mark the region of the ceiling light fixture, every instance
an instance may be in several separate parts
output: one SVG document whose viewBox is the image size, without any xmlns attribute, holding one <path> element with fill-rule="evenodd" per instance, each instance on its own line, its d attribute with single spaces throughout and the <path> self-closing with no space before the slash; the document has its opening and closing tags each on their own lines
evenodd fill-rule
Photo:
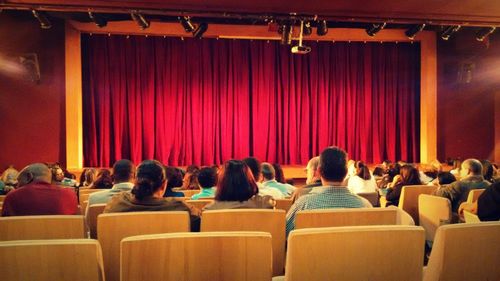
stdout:
<svg viewBox="0 0 500 281">
<path fill-rule="evenodd" d="M 131 15 L 132 19 L 140 26 L 140 28 L 144 30 L 145 29 L 150 27 L 150 21 L 149 21 L 141 14 L 136 12 L 132 12 Z"/>
<path fill-rule="evenodd" d="M 107 20 L 101 16 L 90 11 L 88 13 L 90 19 L 100 28 L 102 28 L 106 26 L 107 24 Z"/>
<path fill-rule="evenodd" d="M 384 22 L 382 23 L 375 24 L 371 24 L 371 26 L 366 29 L 366 33 L 371 37 L 373 37 L 379 32 L 386 27 L 386 23 Z"/>
<path fill-rule="evenodd" d="M 199 39 L 201 39 L 203 35 L 208 29 L 208 24 L 206 23 L 202 23 L 200 24 L 199 24 L 195 31 L 193 33 L 193 37 Z"/>
<path fill-rule="evenodd" d="M 319 36 L 323 36 L 327 34 L 328 32 L 328 28 L 327 21 L 325 20 L 320 20 L 322 21 L 318 21 L 317 26 L 317 35 Z"/>
<path fill-rule="evenodd" d="M 307 46 L 304 46 L 302 45 L 303 35 L 304 24 L 302 20 L 301 19 L 300 25 L 299 42 L 297 46 L 293 46 L 291 49 L 291 52 L 295 54 L 306 54 L 310 52 L 311 50 L 311 48 Z"/>
<path fill-rule="evenodd" d="M 409 39 L 413 40 L 418 33 L 420 32 L 425 28 L 426 24 L 417 24 L 419 25 L 415 25 L 411 26 L 408 30 L 406 30 L 405 34 Z"/>
<path fill-rule="evenodd" d="M 449 26 L 444 29 L 440 36 L 443 40 L 449 40 L 450 36 L 461 29 L 461 26 L 459 25 L 456 26 Z"/>
<path fill-rule="evenodd" d="M 42 29 L 50 29 L 52 25 L 51 24 L 51 23 L 44 12 L 40 12 L 35 10 L 32 10 L 32 13 L 34 17 L 38 20 Z"/>
<path fill-rule="evenodd" d="M 185 31 L 189 33 L 195 31 L 195 28 L 190 19 L 190 17 L 186 16 L 182 16 L 184 17 L 178 17 L 179 20 L 181 24 Z"/>
<path fill-rule="evenodd" d="M 496 30 L 496 27 L 486 27 L 479 29 L 476 35 L 476 40 L 481 42 L 482 41 Z"/>
<path fill-rule="evenodd" d="M 290 24 L 284 24 L 282 25 L 281 44 L 284 45 L 290 45 L 292 42 L 293 26 Z"/>
<path fill-rule="evenodd" d="M 303 26 L 302 28 L 303 30 L 303 34 L 304 36 L 308 36 L 312 34 L 312 29 L 311 24 L 310 22 L 306 22 Z M 302 21 L 301 24 L 302 26 Z"/>
</svg>

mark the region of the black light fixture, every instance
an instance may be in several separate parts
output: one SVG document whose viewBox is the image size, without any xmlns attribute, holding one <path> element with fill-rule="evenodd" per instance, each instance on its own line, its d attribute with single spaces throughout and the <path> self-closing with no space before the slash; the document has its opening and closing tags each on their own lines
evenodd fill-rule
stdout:
<svg viewBox="0 0 500 281">
<path fill-rule="evenodd" d="M 303 29 L 303 34 L 304 36 L 308 36 L 312 34 L 312 29 L 311 24 L 310 22 L 306 22 L 305 24 L 304 22 Z"/>
<path fill-rule="evenodd" d="M 140 28 L 144 30 L 145 29 L 150 27 L 150 22 L 141 14 L 136 12 L 132 12 L 131 15 L 132 19 L 140 26 Z"/>
<path fill-rule="evenodd" d="M 477 33 L 476 34 L 476 40 L 481 42 L 482 41 L 496 30 L 496 27 L 485 27 L 480 29 L 479 29 Z"/>
<path fill-rule="evenodd" d="M 327 22 L 326 20 L 319 20 L 317 24 L 317 35 L 319 36 L 323 36 L 327 34 L 328 33 L 328 29 Z"/>
<path fill-rule="evenodd" d="M 426 24 L 417 24 L 419 25 L 415 25 L 411 26 L 408 30 L 406 30 L 405 34 L 409 39 L 413 40 L 418 33 L 420 32 L 425 28 Z"/>
<path fill-rule="evenodd" d="M 100 28 L 102 28 L 106 26 L 108 21 L 101 16 L 90 11 L 88 13 L 90 19 Z"/>
<path fill-rule="evenodd" d="M 38 20 L 42 29 L 50 29 L 51 27 L 51 23 L 48 18 L 44 12 L 40 12 L 35 10 L 32 10 L 32 13 L 34 17 Z"/>
<path fill-rule="evenodd" d="M 196 29 L 193 33 L 193 37 L 198 39 L 202 38 L 203 34 L 208 30 L 208 24 L 206 23 L 200 23 Z"/>
<path fill-rule="evenodd" d="M 190 33 L 196 30 L 194 26 L 191 22 L 190 17 L 186 16 L 179 16 L 178 18 L 182 26 L 186 32 Z"/>
<path fill-rule="evenodd" d="M 291 24 L 284 24 L 282 25 L 281 44 L 284 45 L 291 45 L 292 41 L 293 27 Z"/>
<path fill-rule="evenodd" d="M 449 40 L 450 36 L 461 29 L 461 26 L 459 25 L 456 26 L 450 26 L 446 27 L 440 35 L 440 37 L 444 40 Z"/>
<path fill-rule="evenodd" d="M 384 21 L 383 23 L 373 24 L 372 24 L 366 29 L 366 33 L 371 37 L 373 37 L 379 32 L 386 27 L 386 23 Z"/>
</svg>

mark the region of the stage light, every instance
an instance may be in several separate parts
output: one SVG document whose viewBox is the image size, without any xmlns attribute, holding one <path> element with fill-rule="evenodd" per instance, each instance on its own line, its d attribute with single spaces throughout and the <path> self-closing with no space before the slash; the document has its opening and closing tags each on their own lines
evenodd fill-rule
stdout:
<svg viewBox="0 0 500 281">
<path fill-rule="evenodd" d="M 486 27 L 479 29 L 476 35 L 476 40 L 478 41 L 482 41 L 496 30 L 496 27 Z"/>
<path fill-rule="evenodd" d="M 50 29 L 51 27 L 51 23 L 47 17 L 44 12 L 39 12 L 35 10 L 32 10 L 32 13 L 34 17 L 38 20 L 42 29 Z"/>
<path fill-rule="evenodd" d="M 142 14 L 134 12 L 132 12 L 131 15 L 132 19 L 140 26 L 140 28 L 144 30 L 145 29 L 150 27 L 150 23 Z"/>
<path fill-rule="evenodd" d="M 303 34 L 304 36 L 308 36 L 312 34 L 312 28 L 310 22 L 306 22 L 303 26 Z"/>
<path fill-rule="evenodd" d="M 108 21 L 101 16 L 90 11 L 88 13 L 90 19 L 100 28 L 102 28 L 106 26 Z"/>
<path fill-rule="evenodd" d="M 311 50 L 311 48 L 302 44 L 303 40 L 304 23 L 301 20 L 299 36 L 299 41 L 297 46 L 293 46 L 290 51 L 294 54 L 306 54 L 310 52 Z"/>
<path fill-rule="evenodd" d="M 281 44 L 284 45 L 290 45 L 292 41 L 293 27 L 291 24 L 284 24 L 282 25 L 282 29 Z"/>
<path fill-rule="evenodd" d="M 198 39 L 202 38 L 203 34 L 208 30 L 208 24 L 206 23 L 202 23 L 200 24 L 199 24 L 195 31 L 193 33 L 193 37 Z"/>
<path fill-rule="evenodd" d="M 444 40 L 448 40 L 452 34 L 460 30 L 461 28 L 461 26 L 459 25 L 457 26 L 449 26 L 446 28 L 444 30 L 441 34 L 440 37 Z"/>
<path fill-rule="evenodd" d="M 371 26 L 366 29 L 366 33 L 371 37 L 373 37 L 379 32 L 386 27 L 386 23 L 384 22 L 382 23 L 375 24 L 371 24 Z"/>
<path fill-rule="evenodd" d="M 409 39 L 413 40 L 418 33 L 422 31 L 425 27 L 427 25 L 423 24 L 417 24 L 419 25 L 414 25 L 409 28 L 405 33 L 405 34 Z"/>
<path fill-rule="evenodd" d="M 327 34 L 328 33 L 328 29 L 327 22 L 326 20 L 320 20 L 322 21 L 318 21 L 317 28 L 317 35 L 319 36 L 323 36 Z"/>
<path fill-rule="evenodd" d="M 185 31 L 189 33 L 195 31 L 195 27 L 193 25 L 190 20 L 190 17 L 184 16 L 182 17 L 178 17 L 179 20 L 181 24 Z"/>
</svg>

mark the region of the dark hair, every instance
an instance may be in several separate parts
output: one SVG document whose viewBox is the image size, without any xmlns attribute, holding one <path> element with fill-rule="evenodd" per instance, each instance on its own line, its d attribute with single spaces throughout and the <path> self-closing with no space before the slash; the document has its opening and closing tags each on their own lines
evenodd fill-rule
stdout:
<svg viewBox="0 0 500 281">
<path fill-rule="evenodd" d="M 278 163 L 274 163 L 271 165 L 273 165 L 275 172 L 275 177 L 276 181 L 282 183 L 286 183 L 286 178 L 285 178 L 283 170 L 280 164 Z"/>
<path fill-rule="evenodd" d="M 260 167 L 261 165 L 259 160 L 254 157 L 249 157 L 244 159 L 243 160 L 243 161 L 250 169 L 255 181 L 258 181 L 260 176 Z"/>
<path fill-rule="evenodd" d="M 135 166 L 131 161 L 126 159 L 122 159 L 115 162 L 113 166 L 113 174 L 112 176 L 115 183 L 126 182 L 130 181 L 135 173 Z"/>
<path fill-rule="evenodd" d="M 365 180 L 369 180 L 371 177 L 370 171 L 369 170 L 367 166 L 361 161 L 357 161 L 355 164 L 356 171 L 356 175 Z"/>
<path fill-rule="evenodd" d="M 381 167 L 375 167 L 373 173 L 374 176 L 382 177 L 384 174 L 384 169 Z"/>
<path fill-rule="evenodd" d="M 484 179 L 491 182 L 494 182 L 493 177 L 494 172 L 494 168 L 491 162 L 487 160 L 481 160 L 481 164 L 482 164 L 483 168 L 482 170 Z"/>
<path fill-rule="evenodd" d="M 162 187 L 166 180 L 165 172 L 164 168 L 160 162 L 155 160 L 144 160 L 137 168 L 136 177 L 134 186 L 132 190 L 132 195 L 133 193 L 137 200 L 141 200 L 145 198 L 153 195 L 158 189 Z"/>
<path fill-rule="evenodd" d="M 261 172 L 265 180 L 271 180 L 275 178 L 275 172 L 274 168 L 271 164 L 266 162 L 261 164 Z"/>
<path fill-rule="evenodd" d="M 437 178 L 440 185 L 449 184 L 456 181 L 456 179 L 454 175 L 449 172 L 440 172 L 439 174 L 438 172 Z"/>
<path fill-rule="evenodd" d="M 337 181 L 342 181 L 347 174 L 347 155 L 345 151 L 337 147 L 331 147 L 327 148 L 323 150 L 320 156 L 319 170 L 320 176 L 326 180 Z"/>
<path fill-rule="evenodd" d="M 106 169 L 100 169 L 94 182 L 93 183 L 93 188 L 100 189 L 108 189 L 112 188 L 113 184 L 113 182 L 110 171 Z"/>
<path fill-rule="evenodd" d="M 400 173 L 402 180 L 402 185 L 418 185 L 422 184 L 420 180 L 420 175 L 418 169 L 417 169 L 413 166 L 409 164 L 404 164 L 400 169 Z"/>
<path fill-rule="evenodd" d="M 180 169 L 175 167 L 170 166 L 166 167 L 165 166 L 165 171 L 167 182 L 167 190 L 169 190 L 175 187 L 180 187 L 182 186 L 182 182 L 183 176 Z"/>
<path fill-rule="evenodd" d="M 228 160 L 225 164 L 219 176 L 215 198 L 217 201 L 244 201 L 248 200 L 258 193 L 258 188 L 249 167 L 242 161 L 236 160 Z"/>
<path fill-rule="evenodd" d="M 92 168 L 85 168 L 80 176 L 79 183 L 79 187 L 86 186 L 90 185 L 91 184 L 95 181 L 96 177 L 96 169 Z"/>
<path fill-rule="evenodd" d="M 186 173 L 196 173 L 200 170 L 199 166 L 195 165 L 189 165 L 186 169 Z"/>
<path fill-rule="evenodd" d="M 217 182 L 217 172 L 215 168 L 211 167 L 204 167 L 199 171 L 198 176 L 198 181 L 199 185 L 203 188 L 210 188 L 215 186 Z"/>
</svg>

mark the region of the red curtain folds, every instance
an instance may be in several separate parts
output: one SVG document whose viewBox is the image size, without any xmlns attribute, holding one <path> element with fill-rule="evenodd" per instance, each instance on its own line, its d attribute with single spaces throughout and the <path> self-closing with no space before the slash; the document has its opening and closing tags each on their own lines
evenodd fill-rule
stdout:
<svg viewBox="0 0 500 281">
<path fill-rule="evenodd" d="M 261 160 L 286 164 L 304 164 L 328 145 L 336 145 L 345 149 L 352 158 L 374 163 L 387 159 L 419 162 L 420 44 L 389 43 L 306 42 L 313 50 L 307 55 L 292 55 L 287 47 L 275 42 L 258 41 L 205 39 L 201 40 L 172 38 L 83 35 L 82 42 L 84 94 L 83 99 L 84 156 L 85 166 L 110 166 L 118 159 L 127 158 L 137 163 L 145 159 L 157 159 L 168 165 L 204 165 L 219 164 L 231 158 L 239 159 L 252 155 Z"/>
</svg>

